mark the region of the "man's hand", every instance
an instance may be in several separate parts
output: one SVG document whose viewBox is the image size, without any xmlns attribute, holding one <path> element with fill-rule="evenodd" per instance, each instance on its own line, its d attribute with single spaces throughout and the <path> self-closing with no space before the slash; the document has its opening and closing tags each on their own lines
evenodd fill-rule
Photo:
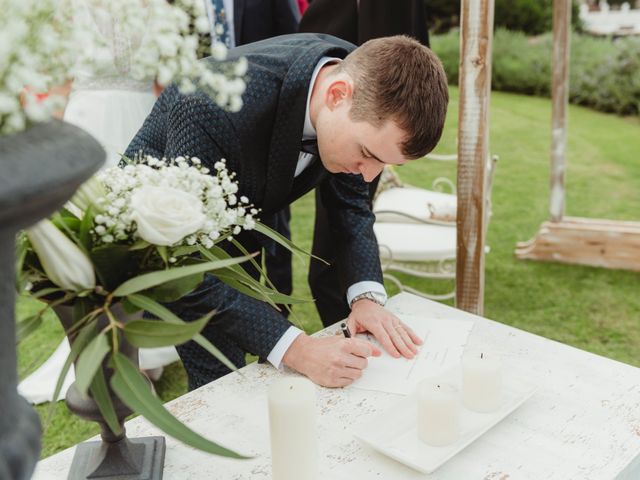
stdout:
<svg viewBox="0 0 640 480">
<path fill-rule="evenodd" d="M 381 356 L 381 351 L 369 342 L 359 339 L 352 338 L 348 339 L 340 336 L 316 338 L 301 334 L 294 341 L 287 350 L 283 358 L 283 363 L 289 367 L 307 376 L 316 384 L 327 387 L 342 387 L 350 384 L 362 375 L 362 371 L 368 364 L 368 356 Z"/>
<path fill-rule="evenodd" d="M 402 322 L 394 315 L 383 307 L 368 299 L 364 298 L 355 302 L 352 306 L 352 311 L 347 320 L 351 332 L 358 333 L 369 331 L 380 343 L 389 354 L 396 358 L 403 356 L 410 359 L 414 357 L 417 352 L 417 346 L 423 343 L 413 330 Z"/>
</svg>

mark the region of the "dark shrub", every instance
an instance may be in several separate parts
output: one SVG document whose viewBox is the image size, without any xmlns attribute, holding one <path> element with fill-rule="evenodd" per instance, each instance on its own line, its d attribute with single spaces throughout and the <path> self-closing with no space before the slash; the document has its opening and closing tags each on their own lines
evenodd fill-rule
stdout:
<svg viewBox="0 0 640 480">
<path fill-rule="evenodd" d="M 596 38 L 573 33 L 570 50 L 570 101 L 603 111 L 621 114 L 640 114 L 640 38 L 626 38 L 615 40 Z M 552 42 L 551 34 L 538 37 L 528 37 L 522 33 L 500 29 L 495 32 L 493 44 L 492 86 L 494 90 L 550 97 Z M 432 48 L 442 59 L 450 84 L 458 84 L 459 42 L 459 31 L 452 31 L 445 35 L 432 36 L 431 41 Z"/>
</svg>

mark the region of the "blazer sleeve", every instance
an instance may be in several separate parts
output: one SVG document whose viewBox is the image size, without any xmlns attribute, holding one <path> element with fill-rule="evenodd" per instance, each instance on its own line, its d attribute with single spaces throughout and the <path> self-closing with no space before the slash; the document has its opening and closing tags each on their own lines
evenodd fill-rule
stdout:
<svg viewBox="0 0 640 480">
<path fill-rule="evenodd" d="M 336 244 L 338 251 L 337 261 L 339 262 L 338 269 L 345 286 L 349 286 L 361 281 L 372 281 L 383 282 L 378 245 L 372 228 L 376 218 L 370 208 L 369 191 L 368 184 L 358 175 L 334 174 L 327 177 L 319 186 L 322 201 L 328 212 L 331 231 L 337 240 Z"/>
<path fill-rule="evenodd" d="M 151 111 L 127 148 L 125 154 L 128 158 L 132 158 L 138 155 L 150 155 L 157 158 L 161 158 L 165 155 L 167 132 L 167 123 L 168 115 L 173 105 L 181 96 L 176 86 L 172 85 L 163 91 Z"/>
</svg>

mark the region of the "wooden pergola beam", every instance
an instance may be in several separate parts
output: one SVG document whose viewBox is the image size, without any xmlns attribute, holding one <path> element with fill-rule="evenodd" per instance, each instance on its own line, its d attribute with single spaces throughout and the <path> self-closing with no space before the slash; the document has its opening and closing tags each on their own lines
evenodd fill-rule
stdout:
<svg viewBox="0 0 640 480">
<path fill-rule="evenodd" d="M 530 241 L 517 243 L 515 254 L 517 258 L 594 266 L 607 268 L 640 271 L 640 222 L 631 222 L 571 217 L 565 217 L 565 183 L 567 128 L 567 116 L 569 93 L 569 63 L 571 24 L 571 0 L 555 0 L 553 18 L 552 117 L 550 196 L 550 221 L 543 223 L 535 236 Z"/>
<path fill-rule="evenodd" d="M 565 181 L 566 159 L 567 125 L 567 116 L 569 93 L 569 64 L 571 21 L 571 0 L 554 0 L 553 23 L 552 91 L 552 128 L 551 151 L 550 203 L 549 205 L 551 221 L 558 222 L 562 220 L 565 212 Z"/>
<path fill-rule="evenodd" d="M 489 103 L 490 99 L 494 0 L 461 0 L 461 35 L 459 81 L 460 98 L 459 106 L 457 195 L 458 199 L 456 277 L 456 307 L 482 316 L 484 291 L 484 249 L 487 218 L 486 189 L 486 174 L 489 155 Z"/>
</svg>

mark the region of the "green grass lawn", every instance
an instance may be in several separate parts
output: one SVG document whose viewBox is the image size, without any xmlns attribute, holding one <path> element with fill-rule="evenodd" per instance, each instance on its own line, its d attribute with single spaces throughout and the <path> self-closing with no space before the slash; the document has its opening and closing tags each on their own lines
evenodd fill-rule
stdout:
<svg viewBox="0 0 640 480">
<path fill-rule="evenodd" d="M 491 151 L 500 155 L 493 191 L 493 213 L 488 236 L 491 251 L 486 258 L 485 316 L 503 323 L 630 364 L 640 366 L 640 274 L 636 273 L 566 265 L 518 261 L 513 254 L 516 242 L 530 239 L 548 216 L 549 161 L 551 104 L 550 100 L 493 92 L 491 104 Z M 625 220 L 640 220 L 640 122 L 638 118 L 625 119 L 570 105 L 566 204 L 568 215 Z M 45 457 L 99 432 L 97 427 L 75 419 L 60 401 L 51 422 L 45 428 L 42 456 Z M 57 345 L 62 335 L 61 328 L 52 320 L 20 347 L 19 367 L 21 376 L 34 369 Z M 399 169 L 400 176 L 413 185 L 428 187 L 434 178 L 443 175 L 455 180 L 455 165 L 426 161 L 415 161 Z M 303 248 L 310 249 L 313 220 L 313 196 L 308 194 L 294 205 L 292 227 L 294 241 Z M 167 369 L 156 389 L 163 400 L 168 400 L 186 392 L 186 375 L 178 363 Z M 451 89 L 452 97 L 446 131 L 437 152 L 450 153 L 455 151 L 458 101 L 458 89 Z M 296 319 L 309 333 L 318 330 L 321 325 L 312 303 L 296 307 Z M 296 295 L 310 295 L 306 283 L 307 263 L 294 261 Z M 44 421 L 48 406 L 37 407 Z M 425 286 L 415 281 L 409 283 L 416 287 Z"/>
</svg>

